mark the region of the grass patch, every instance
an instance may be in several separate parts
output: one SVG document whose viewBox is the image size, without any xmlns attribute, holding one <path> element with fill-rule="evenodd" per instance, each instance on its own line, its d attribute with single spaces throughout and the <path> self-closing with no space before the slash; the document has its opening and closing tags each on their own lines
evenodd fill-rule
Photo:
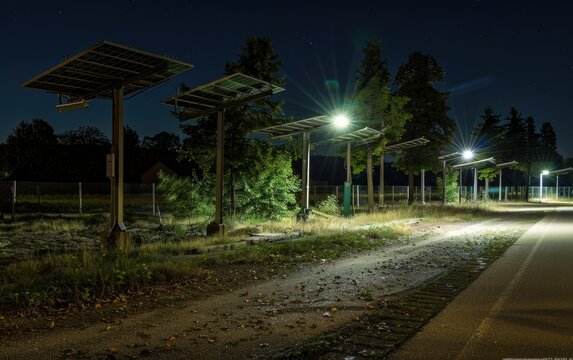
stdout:
<svg viewBox="0 0 573 360">
<path fill-rule="evenodd" d="M 451 221 L 484 217 L 490 212 L 484 205 L 445 206 L 415 206 L 396 206 L 384 212 L 360 215 L 350 218 L 316 219 L 306 222 L 297 222 L 292 218 L 255 225 L 242 225 L 237 219 L 225 237 L 212 237 L 200 236 L 207 219 L 183 219 L 167 216 L 161 220 L 132 216 L 127 223 L 131 225 L 134 236 L 142 237 L 141 244 L 129 252 L 78 251 L 70 253 L 43 253 L 35 258 L 17 261 L 0 268 L 0 306 L 6 305 L 33 310 L 43 306 L 65 306 L 70 303 L 84 303 L 112 297 L 127 291 L 136 291 L 145 285 L 182 281 L 229 264 L 274 264 L 284 266 L 307 262 L 318 262 L 336 259 L 349 253 L 362 251 L 385 245 L 400 236 L 409 234 L 409 228 L 402 224 L 384 225 L 396 220 L 419 218 Z M 16 223 L 0 224 L 5 233 L 29 239 L 48 233 L 62 234 L 91 233 L 97 234 L 107 226 L 107 217 L 103 215 L 77 217 L 65 216 L 19 217 Z M 248 245 L 242 240 L 249 234 L 255 232 L 285 232 L 302 231 L 305 236 L 289 241 Z M 498 245 L 495 241 L 489 244 L 494 252 L 496 246 L 503 247 L 506 237 L 500 237 Z"/>
</svg>

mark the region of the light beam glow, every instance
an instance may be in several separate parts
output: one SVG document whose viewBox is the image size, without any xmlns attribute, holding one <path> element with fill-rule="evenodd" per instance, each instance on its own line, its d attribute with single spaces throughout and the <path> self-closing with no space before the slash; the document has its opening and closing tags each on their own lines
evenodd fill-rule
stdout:
<svg viewBox="0 0 573 360">
<path fill-rule="evenodd" d="M 473 158 L 474 154 L 472 150 L 464 150 L 462 154 L 462 155 L 465 160 L 469 160 Z"/>
<path fill-rule="evenodd" d="M 343 128 L 347 127 L 349 123 L 349 119 L 347 115 L 343 114 L 339 114 L 339 115 L 334 116 L 333 121 L 334 125 L 338 128 Z"/>
</svg>

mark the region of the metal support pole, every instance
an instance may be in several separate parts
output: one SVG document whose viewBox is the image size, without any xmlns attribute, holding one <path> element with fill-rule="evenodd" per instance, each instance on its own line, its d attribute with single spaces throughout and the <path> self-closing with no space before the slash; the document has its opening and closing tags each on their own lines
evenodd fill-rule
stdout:
<svg viewBox="0 0 573 360">
<path fill-rule="evenodd" d="M 309 182 L 310 178 L 309 176 L 310 162 L 310 135 L 308 132 L 304 132 L 303 135 L 303 171 L 302 169 L 303 175 L 303 209 L 308 212 L 309 206 L 309 194 L 310 186 Z"/>
<path fill-rule="evenodd" d="M 12 200 L 11 198 L 12 211 L 11 220 L 14 221 L 15 221 L 15 215 L 16 211 L 15 209 L 17 197 L 17 181 L 13 181 L 12 184 L 11 188 L 12 192 Z"/>
<path fill-rule="evenodd" d="M 473 175 L 474 179 L 473 177 L 473 201 L 476 202 L 478 197 L 478 179 L 477 168 L 474 168 Z"/>
<path fill-rule="evenodd" d="M 82 184 L 80 181 L 78 185 L 79 204 L 79 215 L 82 215 L 83 213 L 83 207 L 82 188 Z"/>
<path fill-rule="evenodd" d="M 446 177 L 446 162 L 444 159 L 442 162 L 442 204 L 446 205 L 446 184 L 447 186 Z"/>
<path fill-rule="evenodd" d="M 350 184 L 352 183 L 351 164 L 351 143 L 347 143 L 346 156 L 346 182 Z"/>
<path fill-rule="evenodd" d="M 116 241 L 116 234 L 127 231 L 124 222 L 124 111 L 123 107 L 124 93 L 124 88 L 123 86 L 113 89 L 113 106 L 112 143 L 112 147 L 113 169 L 111 179 L 111 196 L 112 200 L 111 211 L 111 231 L 108 240 Z M 123 246 L 121 243 L 117 245 Z"/>
<path fill-rule="evenodd" d="M 372 152 L 372 148 L 369 146 L 367 150 L 367 190 L 368 208 L 371 213 L 374 209 L 374 200 L 373 177 L 373 167 Z"/>
<path fill-rule="evenodd" d="M 423 168 L 421 171 L 421 203 L 424 204 L 425 204 L 425 171 Z"/>
<path fill-rule="evenodd" d="M 539 196 L 540 201 L 542 200 L 543 196 L 543 175 L 544 174 L 540 173 L 540 177 Z"/>
<path fill-rule="evenodd" d="M 384 206 L 384 156 L 385 158 L 384 153 L 381 153 L 380 158 L 380 178 L 379 197 L 379 206 L 382 207 Z"/>
<path fill-rule="evenodd" d="M 156 212 L 156 188 L 155 183 L 152 183 L 152 214 L 155 218 Z"/>
<path fill-rule="evenodd" d="M 559 175 L 556 175 L 556 198 L 558 201 L 559 197 Z"/>
<path fill-rule="evenodd" d="M 347 143 L 346 154 L 346 181 L 344 184 L 344 190 L 343 213 L 345 217 L 350 217 L 351 213 L 351 192 L 352 194 L 351 187 L 352 180 L 351 167 L 351 143 Z"/>
<path fill-rule="evenodd" d="M 499 188 L 498 201 L 500 201 L 501 203 L 502 197 L 502 170 L 500 167 L 499 180 Z"/>
<path fill-rule="evenodd" d="M 459 203 L 461 203 L 462 193 L 462 170 L 460 167 L 459 174 Z"/>
<path fill-rule="evenodd" d="M 212 235 L 214 234 L 225 235 L 225 227 L 223 223 L 223 194 L 224 178 L 223 180 L 224 172 L 224 110 L 217 111 L 217 142 L 216 165 L 216 175 L 215 202 L 216 200 L 215 218 L 213 222 L 208 225 L 207 230 L 207 235 Z"/>
</svg>

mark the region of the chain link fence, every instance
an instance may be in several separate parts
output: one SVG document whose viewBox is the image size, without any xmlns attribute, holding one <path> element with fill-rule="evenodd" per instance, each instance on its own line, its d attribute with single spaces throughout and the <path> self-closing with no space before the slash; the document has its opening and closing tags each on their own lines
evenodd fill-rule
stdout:
<svg viewBox="0 0 573 360">
<path fill-rule="evenodd" d="M 110 183 L 56 183 L 12 181 L 2 181 L 0 185 L 0 210 L 4 216 L 9 213 L 13 217 L 18 214 L 41 213 L 69 214 L 98 213 L 106 213 L 110 212 L 111 196 Z M 160 211 L 170 212 L 169 207 L 164 198 L 156 190 L 155 183 L 149 184 L 124 184 L 124 208 L 126 213 L 142 215 L 155 215 Z"/>
<path fill-rule="evenodd" d="M 14 217 L 18 214 L 43 213 L 69 214 L 98 213 L 107 213 L 110 209 L 110 183 L 59 183 L 8 181 L 1 181 L 0 186 L 0 213 L 4 216 L 8 215 Z M 154 216 L 160 213 L 168 213 L 172 210 L 161 194 L 156 191 L 155 183 L 145 184 L 124 184 L 124 202 L 125 212 L 129 214 L 147 215 Z M 311 185 L 310 190 L 310 203 L 315 206 L 320 202 L 325 200 L 331 195 L 335 196 L 340 205 L 343 201 L 343 186 Z M 499 187 L 489 187 L 488 196 L 490 200 L 513 201 L 525 200 L 526 187 L 503 186 L 500 193 Z M 383 198 L 385 205 L 406 203 L 409 195 L 409 186 L 385 186 Z M 439 188 L 432 186 L 424 187 L 423 193 L 421 187 L 417 186 L 413 189 L 414 202 L 422 203 L 442 202 L 442 194 Z M 571 200 L 573 196 L 572 187 L 543 187 L 543 199 L 550 199 Z M 368 202 L 367 185 L 353 185 L 351 193 L 353 207 L 358 208 L 367 207 Z M 473 197 L 473 186 L 462 186 L 459 199 L 463 202 L 472 201 Z M 540 194 L 539 187 L 529 186 L 529 199 L 538 199 Z M 374 186 L 374 203 L 379 204 L 379 186 Z M 478 200 L 484 199 L 485 187 L 478 187 Z"/>
</svg>

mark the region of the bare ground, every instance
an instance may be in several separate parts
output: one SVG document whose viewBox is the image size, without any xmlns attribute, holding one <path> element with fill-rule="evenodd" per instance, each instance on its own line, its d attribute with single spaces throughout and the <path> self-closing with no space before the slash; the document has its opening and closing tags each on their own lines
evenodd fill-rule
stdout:
<svg viewBox="0 0 573 360">
<path fill-rule="evenodd" d="M 1 320 L 4 334 L 0 334 L 0 359 L 47 359 L 76 358 L 89 359 L 161 357 L 173 359 L 222 359 L 265 358 L 338 327 L 374 309 L 386 298 L 414 288 L 479 253 L 492 237 L 501 233 L 523 233 L 531 224 L 530 220 L 520 220 L 515 217 L 501 216 L 495 219 L 447 224 L 428 223 L 419 220 L 407 224 L 414 232 L 389 245 L 363 253 L 353 254 L 337 261 L 325 261 L 299 266 L 293 271 L 268 267 L 243 266 L 227 269 L 226 273 L 213 274 L 203 293 L 184 289 L 170 288 L 121 299 L 97 309 L 90 309 L 76 313 L 23 319 L 7 318 Z"/>
</svg>

